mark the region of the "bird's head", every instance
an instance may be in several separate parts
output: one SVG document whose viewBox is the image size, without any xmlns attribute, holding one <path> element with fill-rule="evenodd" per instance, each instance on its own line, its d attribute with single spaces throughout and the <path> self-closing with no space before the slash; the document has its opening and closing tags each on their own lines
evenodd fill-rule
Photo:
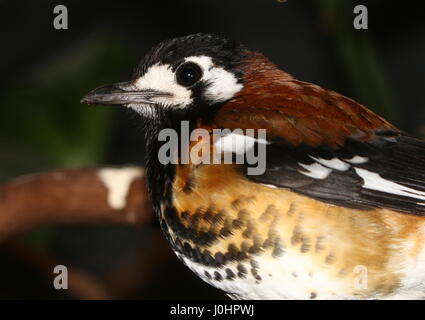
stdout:
<svg viewBox="0 0 425 320">
<path fill-rule="evenodd" d="M 205 112 L 235 97 L 244 88 L 244 77 L 254 54 L 242 45 L 225 37 L 207 34 L 196 34 L 165 41 L 154 47 L 149 51 L 136 69 L 132 80 L 105 86 L 95 89 L 82 99 L 82 103 L 108 105 L 123 105 L 132 109 L 146 118 L 156 117 L 160 113 L 187 113 L 188 117 L 193 113 Z"/>
<path fill-rule="evenodd" d="M 390 124 L 363 106 L 339 94 L 316 85 L 296 80 L 273 64 L 263 54 L 251 51 L 241 44 L 224 37 L 208 34 L 195 34 L 165 41 L 150 50 L 137 68 L 131 80 L 97 88 L 83 97 L 82 103 L 105 105 L 123 105 L 135 111 L 142 116 L 147 127 L 156 131 L 169 127 L 182 120 L 206 120 L 212 122 L 212 127 L 233 129 L 238 128 L 267 129 L 268 137 L 280 139 L 296 145 L 304 143 L 308 145 L 317 146 L 324 143 L 333 147 L 342 146 L 347 136 L 355 136 L 360 139 L 369 139 L 376 128 L 393 128 Z M 147 130 L 146 134 L 153 137 L 152 130 Z"/>
</svg>

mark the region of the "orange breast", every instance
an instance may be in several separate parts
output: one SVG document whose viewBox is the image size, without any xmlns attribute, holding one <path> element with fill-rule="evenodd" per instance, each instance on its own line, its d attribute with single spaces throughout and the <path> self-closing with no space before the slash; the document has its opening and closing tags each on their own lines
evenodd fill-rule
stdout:
<svg viewBox="0 0 425 320">
<path fill-rule="evenodd" d="M 285 267 L 285 257 L 302 261 L 301 269 L 329 281 L 335 281 L 345 294 L 355 296 L 368 296 L 376 294 L 388 294 L 400 286 L 400 267 L 408 256 L 415 255 L 423 246 L 423 241 L 418 235 L 418 230 L 422 224 L 422 219 L 409 215 L 404 215 L 387 210 L 359 211 L 325 204 L 283 189 L 275 189 L 246 180 L 234 165 L 198 165 L 177 166 L 176 177 L 173 183 L 173 204 L 180 227 L 191 231 L 184 236 L 179 236 L 179 240 L 197 250 L 201 256 L 204 251 L 213 259 L 217 259 L 220 264 L 232 263 L 237 261 L 261 259 L 263 263 L 279 263 L 278 273 L 296 272 Z M 359 266 L 366 268 L 368 275 L 368 287 L 359 289 L 354 286 Z M 209 234 L 211 242 L 202 241 L 204 234 Z M 293 263 L 288 261 L 286 265 Z"/>
</svg>

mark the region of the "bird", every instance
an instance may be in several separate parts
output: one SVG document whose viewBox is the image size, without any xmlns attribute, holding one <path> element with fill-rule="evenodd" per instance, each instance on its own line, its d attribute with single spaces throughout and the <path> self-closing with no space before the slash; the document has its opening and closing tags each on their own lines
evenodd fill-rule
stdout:
<svg viewBox="0 0 425 320">
<path fill-rule="evenodd" d="M 136 113 L 145 135 L 147 183 L 155 214 L 164 233 L 177 257 L 201 279 L 226 293 L 231 299 L 298 299 L 302 300 L 353 299 L 424 299 L 425 292 L 425 142 L 399 129 L 361 104 L 336 92 L 311 83 L 300 81 L 280 69 L 261 53 L 249 49 L 241 43 L 226 36 L 199 33 L 166 40 L 150 49 L 135 70 L 131 80 L 99 87 L 86 94 L 80 102 L 87 104 L 121 106 Z M 205 153 L 204 161 L 212 158 L 208 152 L 219 151 L 217 159 L 230 155 L 230 163 L 184 160 L 185 150 L 195 154 Z M 162 161 L 159 155 L 168 142 L 163 135 L 168 129 L 177 133 L 176 148 L 170 148 L 168 161 Z M 259 172 L 248 172 L 255 167 L 247 158 L 255 153 L 264 165 Z M 198 139 L 188 140 L 182 129 L 184 123 L 190 131 L 201 130 Z"/>
</svg>

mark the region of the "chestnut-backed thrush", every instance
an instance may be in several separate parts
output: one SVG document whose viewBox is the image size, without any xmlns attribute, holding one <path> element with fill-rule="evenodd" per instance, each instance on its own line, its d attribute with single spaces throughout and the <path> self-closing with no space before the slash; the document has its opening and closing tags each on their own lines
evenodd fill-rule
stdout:
<svg viewBox="0 0 425 320">
<path fill-rule="evenodd" d="M 147 181 L 153 205 L 161 226 L 176 255 L 203 280 L 238 299 L 374 299 L 425 298 L 425 143 L 401 131 L 362 105 L 342 95 L 314 84 L 299 81 L 279 69 L 260 53 L 251 51 L 239 43 L 217 35 L 196 34 L 165 41 L 150 50 L 136 70 L 132 80 L 98 88 L 85 96 L 81 102 L 89 104 L 122 105 L 136 112 L 145 129 Z M 238 163 L 182 163 L 180 154 L 173 154 L 177 161 L 163 164 L 158 155 L 166 142 L 160 137 L 163 130 L 172 129 L 179 133 L 182 122 L 187 122 L 190 130 L 203 129 L 213 138 L 209 143 L 205 136 L 196 143 L 207 143 L 210 151 L 221 141 L 221 149 L 235 155 L 265 147 L 262 156 L 266 163 L 262 174 L 248 174 L 253 165 L 242 161 Z M 265 129 L 266 135 L 263 140 L 243 134 L 249 129 Z M 218 141 L 213 136 L 216 129 L 229 129 Z M 190 149 L 196 145 L 192 140 L 185 146 Z"/>
</svg>

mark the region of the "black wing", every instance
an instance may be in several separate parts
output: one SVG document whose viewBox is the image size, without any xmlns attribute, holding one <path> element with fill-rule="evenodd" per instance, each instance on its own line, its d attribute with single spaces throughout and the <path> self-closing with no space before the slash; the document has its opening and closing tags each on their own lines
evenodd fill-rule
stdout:
<svg viewBox="0 0 425 320">
<path fill-rule="evenodd" d="M 289 189 L 293 191 L 324 202 L 350 208 L 363 209 L 386 208 L 409 214 L 425 215 L 425 142 L 410 136 L 394 134 L 387 131 L 377 132 L 375 138 L 367 142 L 362 142 L 352 139 L 347 139 L 345 146 L 337 151 L 326 147 L 313 148 L 305 146 L 296 147 L 279 141 L 272 141 L 267 146 L 266 158 L 267 162 L 266 171 L 261 175 L 247 175 L 248 179 L 264 184 Z"/>
</svg>

